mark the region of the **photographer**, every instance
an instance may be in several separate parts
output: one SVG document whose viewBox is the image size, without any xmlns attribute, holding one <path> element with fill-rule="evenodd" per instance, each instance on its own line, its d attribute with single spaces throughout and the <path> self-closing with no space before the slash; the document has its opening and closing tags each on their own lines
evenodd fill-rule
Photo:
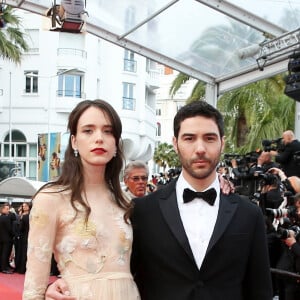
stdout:
<svg viewBox="0 0 300 300">
<path fill-rule="evenodd" d="M 270 168 L 268 171 L 268 173 L 275 174 L 277 174 L 286 190 L 289 191 L 294 194 L 300 192 L 300 178 L 297 176 L 292 176 L 288 177 L 285 173 L 284 171 L 279 168 Z"/>
<path fill-rule="evenodd" d="M 292 130 L 288 130 L 282 133 L 282 141 L 284 145 L 284 149 L 282 151 L 278 151 L 272 150 L 270 152 L 272 156 L 275 156 L 275 161 L 279 163 L 288 177 L 293 176 L 300 176 L 300 165 L 295 161 L 294 156 L 299 150 L 300 152 L 300 142 L 296 139 L 294 134 Z"/>
<path fill-rule="evenodd" d="M 257 165 L 256 169 L 257 171 L 259 170 L 265 173 L 266 172 L 271 168 L 277 167 L 278 169 L 280 165 L 272 160 L 272 156 L 270 152 L 266 151 L 262 151 L 258 158 L 257 159 Z"/>
<path fill-rule="evenodd" d="M 293 204 L 277 210 L 273 210 L 273 214 L 274 218 L 282 218 L 282 222 L 278 226 L 277 231 L 277 237 L 283 242 L 281 243 L 282 249 L 281 254 L 277 264 L 277 271 L 287 271 L 293 273 L 300 273 L 300 193 L 298 193 L 292 197 L 293 200 L 286 201 Z M 278 277 L 279 297 L 280 300 L 296 300 L 300 299 L 300 285 L 296 278 L 289 276 L 285 276 L 283 277 Z"/>
<path fill-rule="evenodd" d="M 272 157 L 270 153 L 266 151 L 260 152 L 251 152 L 247 154 L 243 157 L 239 159 L 231 159 L 232 172 L 239 185 L 236 190 L 241 194 L 260 201 L 261 200 L 256 198 L 266 198 L 271 201 L 276 202 L 272 207 L 277 207 L 277 203 L 282 201 L 278 183 L 278 179 L 277 176 L 271 176 L 273 175 L 266 172 L 271 168 L 277 167 L 279 165 L 272 161 Z"/>
<path fill-rule="evenodd" d="M 278 176 L 273 174 L 267 173 L 263 173 L 258 175 L 258 177 L 262 179 L 259 180 L 259 194 L 258 192 L 259 198 L 259 205 L 262 209 L 264 214 L 266 214 L 265 208 L 270 208 L 275 209 L 279 208 L 279 207 L 283 201 L 280 180 Z"/>
<path fill-rule="evenodd" d="M 238 158 L 232 158 L 231 161 L 232 173 L 234 177 L 234 181 L 236 192 L 242 195 L 249 197 L 253 195 L 256 191 L 258 186 L 257 185 L 256 177 L 254 176 L 256 169 L 258 153 L 252 152 Z"/>
</svg>

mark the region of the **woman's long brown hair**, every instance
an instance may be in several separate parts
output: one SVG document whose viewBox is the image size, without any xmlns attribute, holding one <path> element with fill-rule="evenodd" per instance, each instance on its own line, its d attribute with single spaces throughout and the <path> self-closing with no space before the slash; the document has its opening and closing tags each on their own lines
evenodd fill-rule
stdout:
<svg viewBox="0 0 300 300">
<path fill-rule="evenodd" d="M 83 199 L 82 195 L 86 192 L 84 190 L 83 167 L 79 154 L 76 158 L 71 143 L 71 136 L 76 135 L 77 131 L 78 120 L 84 112 L 86 110 L 91 107 L 95 107 L 101 109 L 109 118 L 112 126 L 112 130 L 116 143 L 116 156 L 111 159 L 106 166 L 105 171 L 105 180 L 114 196 L 119 207 L 125 209 L 124 220 L 128 222 L 131 205 L 125 197 L 121 187 L 119 175 L 122 169 L 124 158 L 121 141 L 122 126 L 121 121 L 117 113 L 111 105 L 105 101 L 97 99 L 98 100 L 85 100 L 79 103 L 78 104 L 69 115 L 68 126 L 68 130 L 70 134 L 61 174 L 57 180 L 46 184 L 37 192 L 51 186 L 62 186 L 64 190 L 71 190 L 71 204 L 75 211 L 78 212 L 75 203 L 76 202 L 80 203 L 84 208 L 86 213 L 86 223 L 91 211 L 90 207 L 87 202 Z"/>
</svg>

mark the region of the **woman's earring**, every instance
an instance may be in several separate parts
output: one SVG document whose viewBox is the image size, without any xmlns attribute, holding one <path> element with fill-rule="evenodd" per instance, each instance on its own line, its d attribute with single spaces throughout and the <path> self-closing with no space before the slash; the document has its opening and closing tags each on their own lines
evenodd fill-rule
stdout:
<svg viewBox="0 0 300 300">
<path fill-rule="evenodd" d="M 76 149 L 74 149 L 74 156 L 77 157 L 78 157 L 78 150 Z"/>
<path fill-rule="evenodd" d="M 114 154 L 114 157 L 118 156 L 117 155 L 117 149 Z"/>
</svg>

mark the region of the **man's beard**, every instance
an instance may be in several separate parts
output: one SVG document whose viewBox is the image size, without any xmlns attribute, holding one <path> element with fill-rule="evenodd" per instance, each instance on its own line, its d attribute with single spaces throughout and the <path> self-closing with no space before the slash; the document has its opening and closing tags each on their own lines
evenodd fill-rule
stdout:
<svg viewBox="0 0 300 300">
<path fill-rule="evenodd" d="M 196 179 L 205 179 L 211 175 L 211 174 L 216 172 L 217 165 L 218 165 L 221 153 L 218 157 L 213 160 L 203 157 L 199 158 L 201 157 L 194 158 L 187 160 L 182 157 L 180 152 L 178 149 L 178 153 L 182 166 L 182 168 L 186 170 L 187 173 L 191 176 Z M 202 168 L 198 167 L 198 168 L 193 167 L 194 162 L 200 159 L 205 160 L 208 167 Z"/>
</svg>

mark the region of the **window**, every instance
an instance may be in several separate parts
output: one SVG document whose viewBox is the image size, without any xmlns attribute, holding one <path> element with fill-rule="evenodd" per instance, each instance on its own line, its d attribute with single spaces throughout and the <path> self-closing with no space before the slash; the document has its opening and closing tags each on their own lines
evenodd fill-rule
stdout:
<svg viewBox="0 0 300 300">
<path fill-rule="evenodd" d="M 38 153 L 37 155 L 37 145 L 35 144 L 29 144 L 29 153 L 30 157 L 37 157 Z"/>
<path fill-rule="evenodd" d="M 134 52 L 125 49 L 124 58 L 124 71 L 132 72 L 136 72 L 137 66 L 137 64 L 135 60 L 134 59 Z"/>
<path fill-rule="evenodd" d="M 29 53 L 38 53 L 39 51 L 39 29 L 25 29 L 26 35 L 25 37 L 27 42 L 29 46 Z"/>
<path fill-rule="evenodd" d="M 13 168 L 18 172 L 13 176 L 17 175 L 20 176 L 24 176 L 30 179 L 36 180 L 37 176 L 36 177 L 37 171 L 37 143 L 27 143 L 25 135 L 21 131 L 17 130 L 12 130 L 11 135 L 11 139 L 9 133 L 6 134 L 3 141 L 0 145 L 0 154 L 1 152 L 0 160 L 6 161 L 10 161 L 14 165 Z"/>
<path fill-rule="evenodd" d="M 11 143 L 10 140 L 9 134 L 6 135 L 4 141 L 4 156 L 7 157 L 11 157 L 15 158 L 20 157 L 26 157 L 26 139 L 24 135 L 20 131 L 14 130 L 13 130 L 11 134 Z M 10 147 L 11 149 L 11 154 L 10 151 Z"/>
<path fill-rule="evenodd" d="M 157 123 L 156 132 L 156 136 L 161 136 L 161 125 L 158 121 Z"/>
<path fill-rule="evenodd" d="M 25 93 L 38 93 L 38 71 L 26 71 L 24 72 L 25 78 Z"/>
<path fill-rule="evenodd" d="M 70 97 L 81 98 L 82 94 L 82 76 L 77 74 L 63 74 L 58 76 L 58 90 L 57 95 L 60 97 Z"/>
<path fill-rule="evenodd" d="M 35 161 L 30 161 L 29 164 L 29 174 L 28 178 L 34 180 L 36 180 L 36 174 L 37 166 L 37 162 Z"/>
<path fill-rule="evenodd" d="M 157 116 L 161 116 L 161 109 L 159 108 L 156 109 L 156 114 Z"/>
<path fill-rule="evenodd" d="M 132 83 L 123 82 L 123 109 L 130 110 L 135 110 L 135 100 L 133 96 L 134 94 L 134 89 L 135 85 Z"/>
</svg>

